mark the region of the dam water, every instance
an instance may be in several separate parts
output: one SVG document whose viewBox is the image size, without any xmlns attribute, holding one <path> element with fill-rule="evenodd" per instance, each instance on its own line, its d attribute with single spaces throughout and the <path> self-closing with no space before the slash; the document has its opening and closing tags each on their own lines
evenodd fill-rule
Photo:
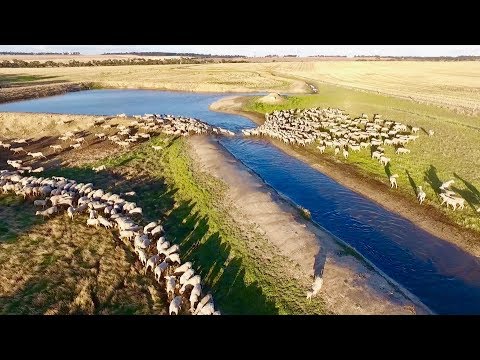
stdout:
<svg viewBox="0 0 480 360">
<path fill-rule="evenodd" d="M 480 314 L 480 260 L 452 244 L 434 236 L 421 229 L 405 218 L 390 212 L 366 198 L 348 189 L 306 164 L 290 156 L 265 140 L 254 138 L 244 138 L 240 136 L 218 138 L 219 142 L 235 157 L 263 179 L 271 187 L 294 203 L 310 210 L 314 222 L 351 246 L 392 279 L 411 292 L 433 311 L 439 314 Z M 255 127 L 254 123 L 242 116 L 213 112 L 208 109 L 209 105 L 229 94 L 203 94 L 139 90 L 90 90 L 57 96 L 0 105 L 0 111 L 111 115 L 125 113 L 129 115 L 151 113 L 179 115 L 198 118 L 210 124 L 223 127 L 238 133 L 241 129 Z"/>
</svg>

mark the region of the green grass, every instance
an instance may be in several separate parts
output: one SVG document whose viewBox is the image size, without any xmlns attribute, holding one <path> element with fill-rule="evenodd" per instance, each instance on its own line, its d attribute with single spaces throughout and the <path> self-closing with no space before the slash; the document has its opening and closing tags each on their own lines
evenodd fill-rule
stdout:
<svg viewBox="0 0 480 360">
<path fill-rule="evenodd" d="M 263 113 L 281 109 L 320 107 L 333 107 L 346 110 L 353 118 L 365 112 L 372 118 L 374 112 L 382 114 L 383 118 L 396 120 L 409 125 L 420 127 L 426 131 L 433 128 L 435 135 L 429 138 L 423 130 L 419 131 L 420 138 L 415 142 L 408 143 L 406 147 L 412 150 L 410 155 L 395 155 L 392 147 L 386 146 L 386 156 L 392 159 L 391 166 L 385 169 L 376 161 L 370 159 L 370 150 L 363 150 L 359 153 L 350 152 L 349 159 L 345 161 L 338 155 L 339 160 L 352 164 L 365 173 L 388 184 L 388 175 L 397 173 L 399 189 L 394 191 L 399 191 L 415 199 L 415 187 L 421 184 L 427 194 L 427 202 L 441 210 L 456 223 L 467 228 L 480 232 L 480 216 L 475 210 L 480 204 L 480 117 L 462 115 L 440 107 L 416 103 L 412 101 L 329 85 L 317 83 L 318 94 L 309 95 L 289 96 L 283 104 L 271 105 L 258 102 L 258 97 L 252 99 L 244 105 L 244 110 Z M 456 180 L 452 188 L 466 199 L 466 209 L 459 211 L 452 211 L 440 206 L 437 194 L 438 184 L 450 179 Z M 314 145 L 300 151 L 314 158 L 324 156 L 333 158 L 333 150 L 327 150 L 324 155 L 320 155 Z"/>
</svg>

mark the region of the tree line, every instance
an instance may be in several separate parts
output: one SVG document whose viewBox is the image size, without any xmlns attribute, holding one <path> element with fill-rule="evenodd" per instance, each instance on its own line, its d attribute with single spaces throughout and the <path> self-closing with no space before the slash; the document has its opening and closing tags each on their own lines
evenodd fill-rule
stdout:
<svg viewBox="0 0 480 360">
<path fill-rule="evenodd" d="M 134 59 L 115 59 L 95 60 L 85 61 L 71 60 L 67 62 L 43 61 L 27 61 L 19 59 L 6 60 L 0 61 L 0 68 L 40 68 L 63 67 L 81 67 L 104 66 L 115 66 L 138 65 L 158 65 L 181 64 L 195 64 L 218 63 L 243 63 L 248 61 L 240 59 L 227 59 L 193 58 L 158 59 L 132 58 Z"/>
</svg>

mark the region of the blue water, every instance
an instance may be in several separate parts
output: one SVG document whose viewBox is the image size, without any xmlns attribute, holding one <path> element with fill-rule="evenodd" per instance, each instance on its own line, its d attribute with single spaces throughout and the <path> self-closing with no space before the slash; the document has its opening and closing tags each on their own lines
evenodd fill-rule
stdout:
<svg viewBox="0 0 480 360">
<path fill-rule="evenodd" d="M 385 273 L 414 294 L 434 312 L 442 314 L 480 314 L 480 260 L 456 246 L 433 236 L 419 228 L 409 221 L 384 209 L 371 201 L 346 188 L 304 163 L 288 155 L 264 140 L 237 136 L 232 138 L 221 138 L 220 143 L 238 159 L 261 177 L 273 188 L 297 204 L 310 210 L 314 221 L 353 247 Z M 200 94 L 135 90 L 93 90 L 52 97 L 0 105 L 0 111 L 42 112 L 111 115 L 123 112 L 130 115 L 148 113 L 172 114 L 198 118 L 209 123 L 237 132 L 241 129 L 256 126 L 249 120 L 240 116 L 213 112 L 208 110 L 209 104 L 225 96 L 225 94 Z"/>
</svg>

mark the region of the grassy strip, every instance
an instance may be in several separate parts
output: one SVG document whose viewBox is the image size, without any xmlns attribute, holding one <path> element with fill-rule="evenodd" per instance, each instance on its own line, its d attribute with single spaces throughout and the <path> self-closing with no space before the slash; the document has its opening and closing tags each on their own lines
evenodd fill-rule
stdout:
<svg viewBox="0 0 480 360">
<path fill-rule="evenodd" d="M 420 138 L 406 146 L 413 152 L 409 155 L 395 155 L 393 148 L 386 146 L 386 156 L 392 159 L 391 166 L 384 168 L 370 158 L 370 150 L 363 150 L 358 153 L 351 152 L 347 161 L 338 155 L 337 161 L 352 164 L 365 173 L 388 184 L 388 176 L 397 172 L 399 189 L 394 191 L 400 191 L 414 200 L 417 186 L 421 185 L 427 194 L 427 202 L 446 214 L 456 223 L 467 228 L 480 232 L 480 217 L 476 211 L 480 204 L 480 171 L 474 171 L 480 168 L 480 148 L 477 143 L 480 136 L 480 118 L 461 115 L 445 109 L 396 98 L 318 83 L 319 94 L 310 95 L 290 96 L 282 104 L 272 105 L 258 102 L 258 97 L 252 99 L 245 105 L 244 110 L 263 113 L 281 109 L 319 107 L 335 107 L 343 109 L 353 116 L 358 116 L 363 112 L 368 114 L 379 113 L 385 118 L 392 119 L 411 125 L 421 127 Z M 448 211 L 441 206 L 437 196 L 439 184 L 450 179 L 456 180 L 451 188 L 465 198 L 467 203 L 465 210 L 455 211 Z M 299 151 L 313 158 L 324 156 L 330 159 L 334 159 L 333 150 L 329 150 L 323 155 L 319 154 L 315 144 Z M 432 128 L 436 134 L 432 137 L 428 137 L 425 132 Z"/>
</svg>

